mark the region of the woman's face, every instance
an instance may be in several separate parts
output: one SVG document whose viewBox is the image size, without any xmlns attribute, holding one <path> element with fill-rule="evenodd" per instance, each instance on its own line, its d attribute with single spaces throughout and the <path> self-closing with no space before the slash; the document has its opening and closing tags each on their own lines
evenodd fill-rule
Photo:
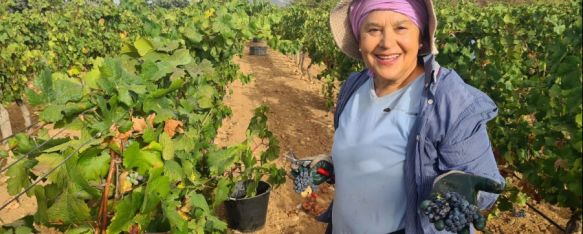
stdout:
<svg viewBox="0 0 583 234">
<path fill-rule="evenodd" d="M 360 29 L 360 47 L 362 58 L 369 69 L 374 73 L 376 78 L 382 79 L 391 83 L 395 82 L 400 83 L 406 80 L 414 70 L 417 65 L 417 58 L 420 47 L 420 30 L 410 18 L 402 14 L 391 11 L 382 10 L 369 13 L 364 19 Z"/>
</svg>

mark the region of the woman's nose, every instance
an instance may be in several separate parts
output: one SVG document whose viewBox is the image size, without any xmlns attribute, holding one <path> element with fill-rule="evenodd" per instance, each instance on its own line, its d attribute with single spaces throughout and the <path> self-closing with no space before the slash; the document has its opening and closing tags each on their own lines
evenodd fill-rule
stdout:
<svg viewBox="0 0 583 234">
<path fill-rule="evenodd" d="M 395 38 L 393 34 L 393 33 L 390 32 L 390 30 L 384 30 L 384 33 L 383 31 L 382 36 L 379 46 L 383 48 L 391 48 L 395 43 Z"/>
</svg>

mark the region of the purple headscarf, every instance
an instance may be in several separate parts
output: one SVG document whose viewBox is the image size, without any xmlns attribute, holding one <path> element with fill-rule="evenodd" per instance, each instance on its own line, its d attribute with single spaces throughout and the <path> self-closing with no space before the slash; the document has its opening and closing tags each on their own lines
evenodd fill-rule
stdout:
<svg viewBox="0 0 583 234">
<path fill-rule="evenodd" d="M 359 41 L 360 26 L 365 17 L 371 12 L 377 10 L 390 10 L 408 16 L 416 25 L 420 29 L 421 33 L 424 33 L 425 26 L 428 20 L 427 12 L 425 4 L 422 0 L 355 0 L 351 5 L 349 15 L 353 33 L 357 41 Z"/>
</svg>

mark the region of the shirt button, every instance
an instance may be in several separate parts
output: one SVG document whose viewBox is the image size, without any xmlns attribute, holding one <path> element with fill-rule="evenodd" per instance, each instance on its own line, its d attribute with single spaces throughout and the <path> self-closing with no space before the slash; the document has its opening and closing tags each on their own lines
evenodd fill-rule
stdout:
<svg viewBox="0 0 583 234">
<path fill-rule="evenodd" d="M 432 100 L 434 99 L 428 99 L 427 103 L 431 105 L 431 103 L 432 105 L 434 101 Z"/>
<path fill-rule="evenodd" d="M 429 83 L 425 83 L 424 87 L 425 86 L 426 89 L 429 85 Z"/>
<path fill-rule="evenodd" d="M 419 135 L 416 135 L 416 140 L 419 141 L 420 137 Z"/>
</svg>

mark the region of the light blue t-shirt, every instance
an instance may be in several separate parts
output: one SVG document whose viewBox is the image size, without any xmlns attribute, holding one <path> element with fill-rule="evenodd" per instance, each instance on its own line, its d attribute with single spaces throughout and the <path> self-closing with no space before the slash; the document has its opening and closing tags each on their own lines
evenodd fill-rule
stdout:
<svg viewBox="0 0 583 234">
<path fill-rule="evenodd" d="M 333 233 L 337 234 L 354 233 L 390 233 L 404 228 L 404 218 L 407 202 L 404 177 L 404 163 L 408 138 L 409 134 L 418 114 L 419 104 L 423 90 L 423 74 L 407 86 L 388 95 L 378 98 L 374 90 L 374 84 L 371 78 L 357 90 L 348 102 L 340 118 L 339 126 L 335 132 L 332 156 L 335 172 L 336 189 L 332 212 Z"/>
</svg>

